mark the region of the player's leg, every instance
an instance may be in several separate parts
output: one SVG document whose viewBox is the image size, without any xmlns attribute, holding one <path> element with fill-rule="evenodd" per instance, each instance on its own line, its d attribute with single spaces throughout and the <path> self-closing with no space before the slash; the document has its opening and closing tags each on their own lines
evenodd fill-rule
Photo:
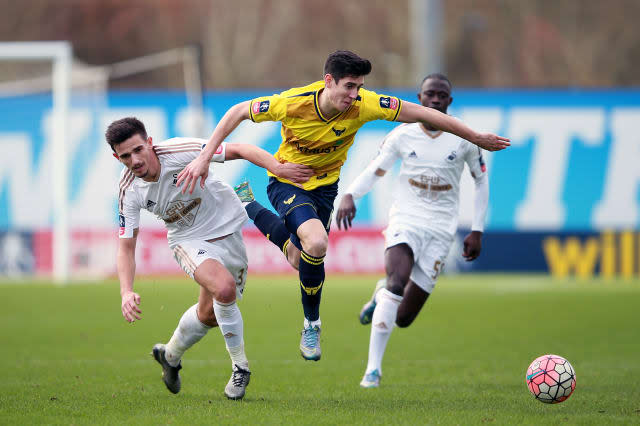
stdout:
<svg viewBox="0 0 640 426">
<path fill-rule="evenodd" d="M 325 278 L 324 259 L 328 244 L 328 235 L 333 207 L 333 202 L 337 193 L 337 183 L 332 184 L 307 191 L 301 188 L 278 181 L 272 178 L 267 188 L 267 193 L 273 206 L 284 219 L 284 223 L 291 234 L 288 251 L 293 253 L 295 246 L 299 252 L 298 263 L 302 304 L 305 318 L 300 345 L 301 355 L 308 360 L 319 360 L 321 356 L 320 341 L 320 332 L 321 324 L 319 310 L 323 283 Z"/>
<path fill-rule="evenodd" d="M 245 352 L 244 340 L 243 321 L 237 302 L 242 299 L 247 273 L 248 260 L 241 230 L 221 240 L 211 243 L 209 250 L 210 256 L 219 260 L 231 277 L 235 284 L 235 301 L 214 299 L 214 311 L 226 344 L 226 347 L 231 359 L 232 369 L 232 374 L 225 388 L 225 394 L 228 398 L 236 400 L 244 397 L 246 389 L 249 383 L 251 374 L 248 361 Z"/>
<path fill-rule="evenodd" d="M 209 329 L 217 325 L 213 309 L 213 293 L 205 287 L 201 287 L 198 303 L 192 306 L 184 312 L 171 338 L 167 344 L 157 344 L 153 347 L 152 354 L 156 361 L 161 364 L 163 371 L 163 381 L 168 389 L 173 393 L 179 393 L 181 386 L 181 381 L 179 372 L 182 368 L 181 359 L 186 350 L 202 339 Z M 199 249 L 199 242 L 194 242 L 173 248 L 175 260 L 192 279 L 199 260 L 194 259 Z"/>
<path fill-rule="evenodd" d="M 324 226 L 319 219 L 313 218 L 303 222 L 298 228 L 297 233 L 301 247 L 299 265 L 299 274 L 302 302 L 305 320 L 301 338 L 300 349 L 304 359 L 317 361 L 321 358 L 320 337 L 321 324 L 320 315 L 320 307 L 323 283 L 325 278 L 324 259 L 328 244 L 328 236 Z M 313 213 L 312 209 L 303 207 L 298 208 L 296 214 L 308 216 Z"/>
<path fill-rule="evenodd" d="M 245 374 L 248 382 L 249 372 L 249 366 L 244 347 L 243 319 L 236 300 L 236 280 L 223 264 L 213 259 L 207 259 L 196 269 L 194 277 L 199 284 L 208 289 L 213 288 L 213 310 L 227 349 L 231 359 L 233 372 L 238 371 Z M 227 389 L 224 390 L 228 397 L 234 399 L 240 399 L 244 394 L 245 384 L 240 391 L 242 395 L 229 394 Z"/>
<path fill-rule="evenodd" d="M 403 300 L 399 308 L 396 321 L 396 325 L 403 328 L 410 326 L 417 316 L 435 287 L 438 277 L 444 266 L 444 262 L 450 250 L 452 239 L 429 234 L 424 237 L 424 247 L 420 255 L 416 260 L 416 264 L 411 273 L 409 284 L 405 287 Z"/>
<path fill-rule="evenodd" d="M 399 307 L 396 321 L 396 325 L 401 328 L 405 328 L 412 324 L 427 300 L 430 294 L 411 280 L 404 290 L 403 299 Z"/>
<path fill-rule="evenodd" d="M 298 261 L 299 253 L 295 253 L 296 247 L 293 253 L 289 253 L 289 248 L 293 247 L 290 243 L 290 233 L 279 216 L 256 201 L 248 182 L 246 181 L 234 187 L 235 191 L 242 203 L 249 217 L 265 237 L 274 244 L 282 251 L 289 262 L 295 269 L 298 269 Z"/>
<path fill-rule="evenodd" d="M 238 286 L 241 290 L 244 285 L 247 261 L 240 231 L 213 243 L 204 241 L 193 241 L 182 243 L 173 248 L 175 258 L 186 273 L 196 281 L 201 287 L 199 303 L 187 311 L 182 317 L 190 327 L 183 328 L 191 333 L 184 337 L 180 325 L 175 336 L 175 346 L 171 341 L 167 346 L 176 354 L 169 357 L 180 367 L 180 359 L 184 352 L 203 337 L 211 326 L 219 325 L 235 370 L 239 370 L 246 375 L 245 388 L 249 377 L 248 362 L 244 351 L 243 328 L 243 319 L 236 302 Z M 222 262 L 225 257 L 232 258 L 240 267 L 234 269 L 235 277 Z M 243 388 L 239 399 L 245 394 Z M 237 399 L 233 394 L 230 398 Z"/>
<path fill-rule="evenodd" d="M 401 243 L 387 248 L 385 252 L 385 267 L 387 278 L 387 287 L 379 290 L 375 296 L 376 306 L 372 318 L 368 361 L 365 373 L 360 385 L 367 388 L 379 386 L 382 370 L 381 365 L 388 341 L 395 324 L 399 306 L 401 302 L 405 284 L 408 282 L 414 263 L 413 251 L 407 243 Z"/>
<path fill-rule="evenodd" d="M 184 353 L 207 333 L 210 328 L 217 326 L 216 320 L 213 309 L 213 294 L 203 287 L 200 287 L 200 292 L 197 304 L 189 308 L 182 316 L 177 327 L 168 343 L 165 346 L 165 355 L 168 363 L 173 366 L 178 365 Z"/>
</svg>

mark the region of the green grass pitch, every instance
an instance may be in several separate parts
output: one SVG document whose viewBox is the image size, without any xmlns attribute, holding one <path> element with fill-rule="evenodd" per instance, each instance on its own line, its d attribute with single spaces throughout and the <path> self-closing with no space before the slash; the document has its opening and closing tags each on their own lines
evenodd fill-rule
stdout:
<svg viewBox="0 0 640 426">
<path fill-rule="evenodd" d="M 253 374 L 244 401 L 229 401 L 222 395 L 231 368 L 220 332 L 216 328 L 184 356 L 182 393 L 172 396 L 161 383 L 159 367 L 148 354 L 156 342 L 167 342 L 182 312 L 196 301 L 196 284 L 182 277 L 138 280 L 136 287 L 142 298 L 143 319 L 131 326 L 122 319 L 117 281 L 56 286 L 29 282 L 0 284 L 1 329 L 0 424 L 416 424 L 587 424 L 640 423 L 640 280 L 555 281 L 547 277 L 516 275 L 476 275 L 444 276 L 416 322 L 408 329 L 396 329 L 391 337 L 383 367 L 383 379 L 380 389 L 361 389 L 358 385 L 366 365 L 369 329 L 356 321 L 361 306 L 369 297 L 377 277 L 329 276 L 325 282 L 322 307 L 322 361 L 303 362 L 298 349 L 302 319 L 299 290 L 294 276 L 250 276 L 241 309 L 244 317 L 246 347 Z M 577 372 L 577 389 L 565 403 L 550 406 L 533 400 L 524 383 L 526 368 L 535 357 L 549 353 L 565 356 Z"/>
</svg>

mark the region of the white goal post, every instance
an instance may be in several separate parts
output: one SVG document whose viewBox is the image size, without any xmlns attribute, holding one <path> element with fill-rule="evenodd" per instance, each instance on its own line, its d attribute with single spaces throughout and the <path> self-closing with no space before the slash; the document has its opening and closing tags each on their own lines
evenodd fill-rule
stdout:
<svg viewBox="0 0 640 426">
<path fill-rule="evenodd" d="M 70 239 L 67 204 L 69 197 L 69 190 L 66 139 L 70 106 L 71 75 L 72 67 L 72 47 L 70 42 L 64 41 L 48 41 L 46 42 L 0 42 L 0 60 L 42 61 L 47 60 L 52 61 L 52 140 L 54 160 L 52 166 L 53 176 L 53 244 L 52 248 L 53 258 L 53 276 L 56 283 L 63 284 L 68 282 L 70 274 L 70 261 L 69 257 Z"/>
<path fill-rule="evenodd" d="M 66 41 L 40 41 L 36 42 L 0 42 L 0 61 L 52 62 L 52 72 L 43 76 L 12 81 L 0 81 L 0 96 L 20 96 L 50 92 L 52 97 L 51 125 L 52 215 L 52 273 L 54 282 L 60 284 L 67 283 L 75 274 L 71 258 L 72 247 L 69 205 L 71 195 L 70 184 L 71 176 L 69 170 L 71 153 L 68 144 L 74 90 L 80 88 L 92 88 L 105 96 L 108 90 L 108 81 L 173 65 L 182 65 L 185 90 L 188 104 L 194 113 L 191 124 L 191 133 L 200 137 L 204 136 L 203 94 L 200 55 L 200 48 L 195 45 L 184 46 L 142 56 L 106 65 L 93 66 L 74 61 L 71 43 Z"/>
</svg>

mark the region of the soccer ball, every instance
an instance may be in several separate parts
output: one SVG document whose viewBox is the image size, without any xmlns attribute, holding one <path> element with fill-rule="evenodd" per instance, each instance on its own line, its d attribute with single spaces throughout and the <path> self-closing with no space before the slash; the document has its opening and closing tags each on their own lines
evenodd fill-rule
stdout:
<svg viewBox="0 0 640 426">
<path fill-rule="evenodd" d="M 549 354 L 538 357 L 529 366 L 526 373 L 526 383 L 530 391 L 538 401 L 545 403 L 559 403 L 567 400 L 574 390 L 576 385 L 576 378 L 575 371 L 570 363 L 564 357 Z"/>
</svg>

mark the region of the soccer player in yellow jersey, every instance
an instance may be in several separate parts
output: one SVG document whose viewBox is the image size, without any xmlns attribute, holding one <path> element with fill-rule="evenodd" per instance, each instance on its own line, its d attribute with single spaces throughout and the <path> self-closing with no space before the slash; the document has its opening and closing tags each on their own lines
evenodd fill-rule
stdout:
<svg viewBox="0 0 640 426">
<path fill-rule="evenodd" d="M 433 109 L 363 89 L 364 77 L 371 72 L 371 63 L 350 51 L 337 51 L 329 55 L 324 66 L 324 79 L 306 86 L 236 104 L 221 118 L 203 152 L 178 175 L 178 186 L 183 185 L 183 191 L 192 191 L 200 178 L 202 186 L 207 176 L 211 157 L 223 140 L 244 120 L 249 119 L 255 122 L 278 121 L 282 124 L 282 142 L 274 157 L 281 162 L 292 162 L 307 165 L 314 169 L 314 176 L 301 186 L 282 178 L 271 176 L 267 189 L 269 200 L 281 217 L 276 215 L 256 202 L 247 183 L 242 184 L 235 190 L 244 203 L 249 216 L 264 235 L 281 249 L 293 267 L 299 270 L 303 310 L 305 318 L 300 345 L 301 355 L 308 360 L 319 360 L 321 355 L 319 306 L 324 278 L 324 263 L 334 202 L 338 192 L 339 173 L 358 129 L 367 122 L 379 119 L 410 123 L 418 122 L 455 134 L 487 150 L 496 151 L 510 146 L 507 138 L 488 133 L 478 133 L 460 121 Z"/>
</svg>

